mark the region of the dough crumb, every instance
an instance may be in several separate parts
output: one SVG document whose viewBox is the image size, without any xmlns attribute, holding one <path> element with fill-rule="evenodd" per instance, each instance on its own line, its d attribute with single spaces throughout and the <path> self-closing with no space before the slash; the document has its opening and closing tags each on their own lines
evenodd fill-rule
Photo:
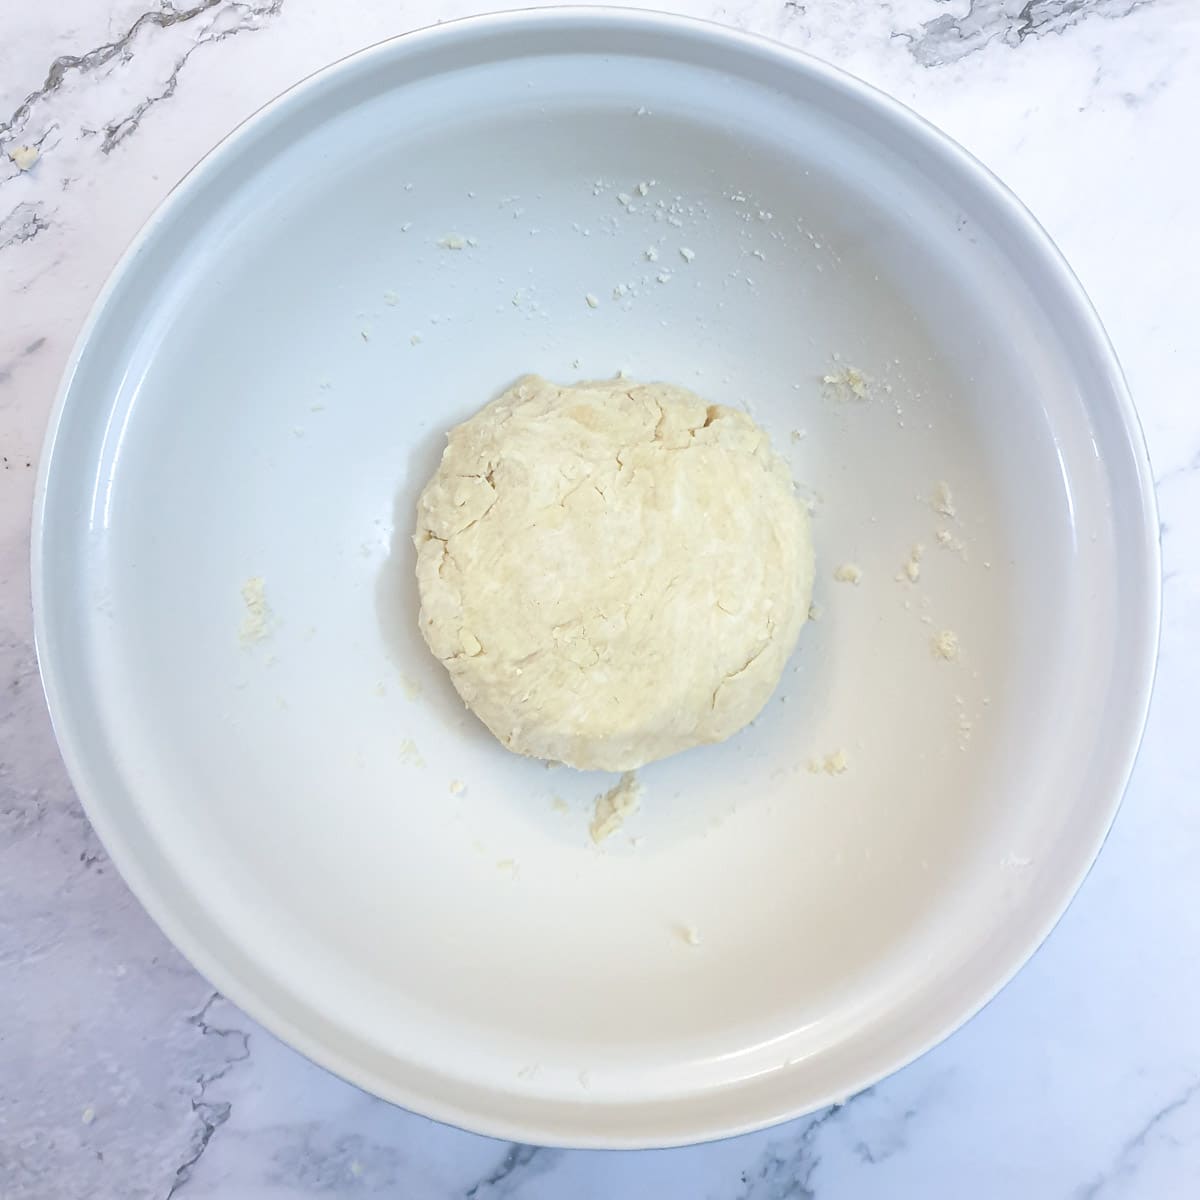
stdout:
<svg viewBox="0 0 1200 1200">
<path fill-rule="evenodd" d="M 457 796 L 461 795 L 466 791 L 466 783 L 460 779 L 452 779 L 449 784 L 449 792 L 453 795 Z"/>
<path fill-rule="evenodd" d="M 920 579 L 920 564 L 925 548 L 923 544 L 917 543 L 911 549 L 909 559 L 904 565 L 901 571 L 896 577 L 899 582 L 905 580 L 914 583 Z"/>
<path fill-rule="evenodd" d="M 690 946 L 697 946 L 701 944 L 701 937 L 696 927 L 690 924 L 685 924 L 677 927 L 676 931 L 681 940 Z"/>
<path fill-rule="evenodd" d="M 265 597 L 265 583 L 262 577 L 250 577 L 242 585 L 241 594 L 246 611 L 239 630 L 240 641 L 246 646 L 262 640 L 269 632 L 271 617 L 271 612 Z"/>
<path fill-rule="evenodd" d="M 415 742 L 411 739 L 404 739 L 400 742 L 399 751 L 401 759 L 405 764 L 420 768 L 425 767 L 425 762 Z"/>
<path fill-rule="evenodd" d="M 836 567 L 833 573 L 834 581 L 857 585 L 861 582 L 862 575 L 862 569 L 855 563 L 847 562 Z"/>
<path fill-rule="evenodd" d="M 852 398 L 862 400 L 870 399 L 869 381 L 866 375 L 857 368 L 849 366 L 823 376 L 822 382 L 832 389 L 840 400 L 846 401 Z"/>
<path fill-rule="evenodd" d="M 1033 862 L 1032 858 L 1017 855 L 1010 852 L 1001 862 L 1001 867 L 1010 870 L 1023 870 L 1029 868 Z"/>
<path fill-rule="evenodd" d="M 953 518 L 957 515 L 957 512 L 950 487 L 945 481 L 939 481 L 935 484 L 930 503 L 934 511 L 946 517 Z"/>
<path fill-rule="evenodd" d="M 464 237 L 455 233 L 444 235 L 438 242 L 438 245 L 443 248 L 451 250 L 461 250 L 466 246 L 467 242 Z"/>
<path fill-rule="evenodd" d="M 644 252 L 644 258 L 650 262 L 656 262 L 659 256 L 656 247 L 650 246 Z"/>
<path fill-rule="evenodd" d="M 420 681 L 410 676 L 404 675 L 401 678 L 401 682 L 406 698 L 411 701 L 417 699 L 421 696 L 423 689 Z"/>
<path fill-rule="evenodd" d="M 90 1125 L 94 1122 L 96 1115 L 94 1107 L 89 1105 L 83 1109 L 81 1116 L 81 1122 L 85 1125 Z"/>
<path fill-rule="evenodd" d="M 691 249 L 687 247 L 680 247 L 679 254 L 684 261 L 689 263 L 693 261 L 695 257 L 695 252 Z"/>
<path fill-rule="evenodd" d="M 948 529 L 939 529 L 936 533 L 937 544 L 941 548 L 957 554 L 962 558 L 964 562 L 968 561 L 965 544 Z"/>
<path fill-rule="evenodd" d="M 790 435 L 792 442 L 798 442 L 802 440 L 806 437 L 806 431 L 802 429 L 793 429 Z"/>
<path fill-rule="evenodd" d="M 40 158 L 40 152 L 37 147 L 26 145 L 22 145 L 11 148 L 8 152 L 8 156 L 20 172 L 28 172 Z"/>
<path fill-rule="evenodd" d="M 959 641 L 958 636 L 953 630 L 942 630 L 931 639 L 931 647 L 935 657 L 945 661 L 957 661 L 959 654 Z"/>
<path fill-rule="evenodd" d="M 809 604 L 808 619 L 812 621 L 817 621 L 821 619 L 822 613 L 821 607 L 815 602 Z"/>
<path fill-rule="evenodd" d="M 400 297 L 394 290 L 385 290 L 382 297 L 385 304 L 391 306 L 398 305 Z"/>
<path fill-rule="evenodd" d="M 633 770 L 623 774 L 617 784 L 608 791 L 596 797 L 594 815 L 590 828 L 590 834 L 593 842 L 598 844 L 620 828 L 626 817 L 636 811 L 639 806 L 642 788 Z"/>
<path fill-rule="evenodd" d="M 590 309 L 596 309 L 599 305 L 599 300 L 593 293 L 587 293 L 584 298 L 587 305 Z"/>
<path fill-rule="evenodd" d="M 809 772 L 813 774 L 824 773 L 831 776 L 843 774 L 848 769 L 849 761 L 844 749 L 839 748 L 819 758 L 810 759 L 808 765 Z"/>
<path fill-rule="evenodd" d="M 556 795 L 552 797 L 551 804 L 553 811 L 562 814 L 567 814 L 570 810 L 569 806 L 561 796 Z"/>
</svg>

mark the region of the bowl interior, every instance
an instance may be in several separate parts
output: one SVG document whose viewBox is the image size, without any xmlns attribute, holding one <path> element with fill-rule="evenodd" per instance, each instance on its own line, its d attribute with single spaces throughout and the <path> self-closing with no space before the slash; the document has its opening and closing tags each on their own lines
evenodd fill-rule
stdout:
<svg viewBox="0 0 1200 1200">
<path fill-rule="evenodd" d="M 1153 565 L 1141 459 L 1116 368 L 1072 282 L 1027 218 L 984 174 L 909 115 L 824 67 L 707 28 L 648 18 L 539 15 L 452 27 L 377 48 L 315 78 L 251 123 L 186 179 L 125 261 L 86 333 L 67 389 L 46 480 L 39 573 L 40 641 L 56 726 L 89 812 L 140 896 L 188 954 L 252 1013 L 327 1065 L 393 1099 L 462 1124 L 542 1141 L 630 1145 L 688 1140 L 761 1124 L 839 1097 L 916 1053 L 979 1006 L 1034 947 L 1078 883 L 1110 821 L 1137 738 L 1153 643 Z M 510 756 L 466 711 L 417 634 L 410 537 L 415 497 L 439 458 L 444 432 L 528 370 L 562 381 L 616 374 L 681 383 L 713 401 L 746 407 L 769 430 L 815 509 L 819 605 L 774 700 L 732 741 L 646 767 L 642 810 L 598 848 L 587 833 L 593 799 L 614 781 Z M 257 639 L 241 589 L 261 579 L 265 635 Z M 957 636 L 958 658 L 939 658 L 932 643 L 946 630 Z M 833 579 L 845 562 L 862 570 L 857 585 Z"/>
</svg>

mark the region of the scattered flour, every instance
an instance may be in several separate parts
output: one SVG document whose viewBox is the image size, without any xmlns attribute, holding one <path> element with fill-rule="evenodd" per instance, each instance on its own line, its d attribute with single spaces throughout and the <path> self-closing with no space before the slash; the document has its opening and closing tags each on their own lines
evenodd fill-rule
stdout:
<svg viewBox="0 0 1200 1200">
<path fill-rule="evenodd" d="M 865 374 L 857 368 L 848 366 L 823 376 L 822 382 L 829 387 L 840 400 L 847 401 L 852 399 L 865 400 L 870 398 L 870 382 Z"/>
<path fill-rule="evenodd" d="M 959 641 L 958 636 L 953 630 L 942 630 L 931 639 L 931 646 L 934 656 L 945 661 L 957 661 L 959 657 Z"/>
<path fill-rule="evenodd" d="M 911 549 L 909 558 L 902 568 L 901 572 L 897 574 L 896 579 L 902 582 L 906 580 L 914 584 L 920 579 L 920 564 L 925 548 L 923 544 L 917 543 Z"/>
<path fill-rule="evenodd" d="M 843 774 L 848 768 L 849 761 L 844 749 L 840 748 L 832 752 L 826 754 L 821 758 L 810 759 L 808 766 L 809 772 L 815 774 L 824 773 L 831 776 Z"/>
<path fill-rule="evenodd" d="M 400 758 L 405 764 L 420 768 L 425 767 L 425 762 L 415 742 L 411 739 L 404 739 L 400 742 L 399 749 Z"/>
<path fill-rule="evenodd" d="M 246 646 L 262 640 L 270 632 L 271 612 L 265 597 L 265 583 L 262 577 L 250 577 L 242 584 L 241 594 L 246 611 L 240 626 L 239 635 L 240 641 Z"/>
<path fill-rule="evenodd" d="M 949 518 L 956 518 L 957 512 L 950 487 L 945 481 L 938 481 L 935 485 L 930 501 L 932 509 L 939 514 Z"/>
</svg>

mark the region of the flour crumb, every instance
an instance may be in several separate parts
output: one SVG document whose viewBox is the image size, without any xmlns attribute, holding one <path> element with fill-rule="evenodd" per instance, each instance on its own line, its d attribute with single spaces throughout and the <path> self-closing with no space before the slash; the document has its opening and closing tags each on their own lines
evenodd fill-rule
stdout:
<svg viewBox="0 0 1200 1200">
<path fill-rule="evenodd" d="M 695 257 L 695 252 L 688 247 L 680 247 L 679 252 L 680 256 L 684 261 L 689 263 L 693 261 Z"/>
<path fill-rule="evenodd" d="M 463 236 L 456 233 L 452 233 L 444 236 L 437 243 L 440 247 L 450 250 L 461 250 L 467 245 L 467 241 Z"/>
<path fill-rule="evenodd" d="M 596 797 L 594 816 L 589 828 L 593 843 L 599 843 L 621 828 L 625 818 L 637 810 L 642 792 L 642 787 L 632 770 L 623 774 L 617 784 L 608 791 Z"/>
<path fill-rule="evenodd" d="M 240 640 L 245 646 L 260 641 L 268 634 L 271 620 L 271 612 L 265 597 L 265 583 L 262 577 L 250 577 L 241 585 L 241 594 L 246 611 L 240 626 L 239 635 Z"/>
<path fill-rule="evenodd" d="M 551 801 L 551 806 L 552 810 L 560 814 L 568 814 L 570 810 L 569 806 L 565 800 L 560 796 L 554 795 Z"/>
<path fill-rule="evenodd" d="M 644 258 L 649 262 L 656 262 L 659 256 L 656 247 L 650 246 L 644 250 Z"/>
<path fill-rule="evenodd" d="M 415 742 L 411 739 L 403 739 L 399 746 L 399 751 L 402 762 L 410 766 L 421 768 L 425 767 L 425 762 Z"/>
<path fill-rule="evenodd" d="M 377 697 L 385 697 L 387 693 L 386 685 L 382 681 L 378 681 L 375 686 L 374 693 Z"/>
<path fill-rule="evenodd" d="M 7 155 L 20 172 L 27 172 L 36 164 L 40 157 L 40 152 L 37 147 L 26 145 L 22 145 L 11 148 Z"/>
<path fill-rule="evenodd" d="M 808 619 L 812 621 L 817 621 L 821 619 L 822 615 L 822 609 L 815 601 L 810 604 L 808 612 Z"/>
<path fill-rule="evenodd" d="M 401 675 L 401 682 L 406 698 L 411 701 L 415 701 L 421 696 L 423 689 L 421 682 L 416 678 L 406 675 Z"/>
<path fill-rule="evenodd" d="M 85 1125 L 90 1125 L 94 1122 L 96 1115 L 94 1107 L 89 1105 L 83 1109 L 81 1116 L 81 1122 Z"/>
<path fill-rule="evenodd" d="M 956 537 L 951 530 L 943 528 L 936 531 L 936 540 L 939 547 L 960 555 L 967 562 L 966 548 L 963 541 Z"/>
<path fill-rule="evenodd" d="M 1023 870 L 1029 868 L 1033 862 L 1032 858 L 1017 855 L 1010 852 L 1001 862 L 1001 867 L 1008 870 Z"/>
<path fill-rule="evenodd" d="M 957 661 L 959 657 L 959 641 L 958 636 L 953 630 L 942 630 L 931 639 L 931 646 L 934 656 L 945 661 Z"/>
<path fill-rule="evenodd" d="M 846 562 L 836 567 L 833 573 L 834 580 L 838 582 L 849 583 L 857 586 L 860 582 L 863 574 L 861 569 L 856 563 Z"/>
<path fill-rule="evenodd" d="M 455 796 L 460 796 L 466 791 L 466 785 L 464 781 L 460 779 L 452 779 L 449 784 L 449 793 Z"/>
<path fill-rule="evenodd" d="M 866 375 L 858 368 L 847 366 L 837 371 L 823 375 L 822 382 L 833 390 L 840 400 L 846 401 L 852 398 L 863 400 L 870 399 L 869 381 Z"/>
<path fill-rule="evenodd" d="M 599 305 L 599 300 L 593 293 L 586 293 L 584 298 L 588 307 L 595 310 Z"/>
<path fill-rule="evenodd" d="M 813 774 L 825 773 L 830 776 L 842 775 L 848 769 L 849 761 L 844 749 L 839 748 L 818 758 L 813 758 L 808 761 L 808 771 Z"/>
<path fill-rule="evenodd" d="M 925 548 L 923 544 L 917 543 L 912 547 L 908 561 L 904 564 L 901 571 L 895 578 L 899 581 L 906 581 L 916 583 L 920 577 L 920 564 Z"/>
<path fill-rule="evenodd" d="M 956 518 L 957 512 L 950 487 L 945 481 L 939 481 L 935 484 L 930 503 L 934 511 L 949 518 Z"/>
<path fill-rule="evenodd" d="M 798 442 L 802 440 L 806 437 L 806 430 L 802 429 L 792 429 L 790 436 L 792 442 Z"/>
<path fill-rule="evenodd" d="M 511 878 L 515 880 L 520 875 L 520 866 L 516 859 L 509 858 L 497 860 L 496 865 L 497 870 L 509 872 Z M 536 1072 L 537 1068 L 535 1065 L 530 1073 Z"/>
<path fill-rule="evenodd" d="M 399 302 L 400 298 L 398 293 L 393 290 L 385 290 L 382 297 L 385 304 L 389 306 L 396 306 Z"/>
<path fill-rule="evenodd" d="M 695 926 L 690 924 L 684 924 L 676 927 L 676 932 L 679 938 L 688 945 L 694 947 L 700 945 L 702 940 L 699 932 Z"/>
</svg>

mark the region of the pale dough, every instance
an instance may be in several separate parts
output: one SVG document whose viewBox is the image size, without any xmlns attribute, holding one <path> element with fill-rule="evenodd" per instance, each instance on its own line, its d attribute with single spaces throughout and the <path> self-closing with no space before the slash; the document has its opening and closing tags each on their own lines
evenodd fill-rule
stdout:
<svg viewBox="0 0 1200 1200">
<path fill-rule="evenodd" d="M 751 721 L 771 696 L 810 609 L 814 553 L 807 510 L 796 498 L 788 468 L 749 415 L 703 401 L 683 388 L 616 379 L 563 387 L 529 375 L 450 433 L 441 464 L 419 498 L 415 537 L 421 631 L 466 703 L 505 746 L 517 752 L 582 768 L 626 771 L 698 744 L 722 741 Z"/>
</svg>

